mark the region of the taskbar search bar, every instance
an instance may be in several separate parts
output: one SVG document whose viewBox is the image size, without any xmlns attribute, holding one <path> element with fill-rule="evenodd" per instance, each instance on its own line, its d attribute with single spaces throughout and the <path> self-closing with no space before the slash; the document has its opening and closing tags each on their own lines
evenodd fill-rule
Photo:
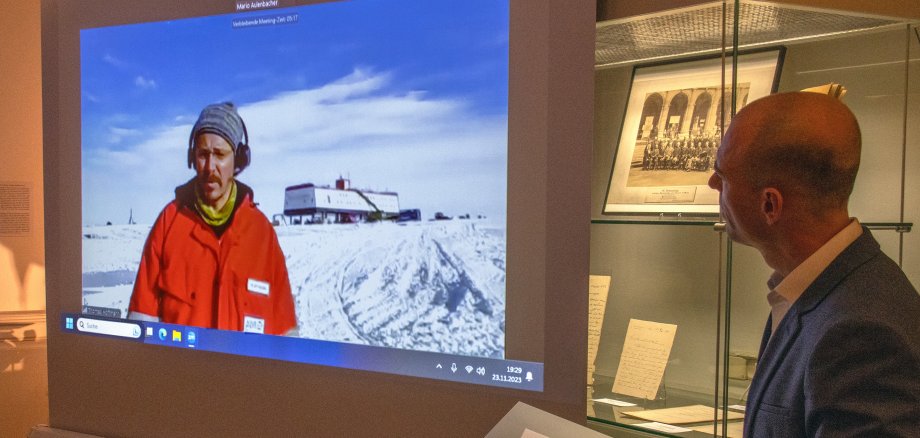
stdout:
<svg viewBox="0 0 920 438">
<path fill-rule="evenodd" d="M 81 332 L 134 339 L 141 339 L 143 333 L 143 329 L 140 324 L 132 322 L 122 322 L 99 319 L 83 317 L 76 318 L 76 330 Z"/>
</svg>

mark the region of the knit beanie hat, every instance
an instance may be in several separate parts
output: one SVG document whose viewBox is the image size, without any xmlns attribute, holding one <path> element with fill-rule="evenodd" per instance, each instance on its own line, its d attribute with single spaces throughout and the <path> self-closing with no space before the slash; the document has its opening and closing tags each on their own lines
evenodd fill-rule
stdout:
<svg viewBox="0 0 920 438">
<path fill-rule="evenodd" d="M 244 123 L 233 103 L 229 102 L 207 105 L 201 112 L 192 130 L 189 138 L 188 159 L 188 167 L 193 168 L 195 140 L 200 133 L 210 133 L 218 135 L 225 139 L 233 150 L 235 155 L 234 174 L 238 174 L 250 164 L 251 154 L 248 143 L 248 134 Z"/>
<path fill-rule="evenodd" d="M 202 133 L 211 133 L 219 135 L 225 139 L 236 153 L 238 146 L 247 142 L 245 128 L 242 120 L 233 103 L 229 102 L 207 105 L 201 112 L 192 130 L 190 140 L 190 146 L 197 136 Z"/>
</svg>

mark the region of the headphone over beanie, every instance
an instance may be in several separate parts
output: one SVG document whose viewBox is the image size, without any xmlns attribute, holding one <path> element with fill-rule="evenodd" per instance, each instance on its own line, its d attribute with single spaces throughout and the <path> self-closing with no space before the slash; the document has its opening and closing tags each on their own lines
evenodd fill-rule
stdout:
<svg viewBox="0 0 920 438">
<path fill-rule="evenodd" d="M 249 165 L 251 160 L 246 127 L 235 106 L 232 102 L 224 102 L 206 106 L 201 112 L 190 134 L 188 154 L 188 167 L 192 168 L 194 161 L 195 138 L 202 133 L 211 133 L 221 136 L 234 149 L 234 175 L 239 174 Z"/>
</svg>

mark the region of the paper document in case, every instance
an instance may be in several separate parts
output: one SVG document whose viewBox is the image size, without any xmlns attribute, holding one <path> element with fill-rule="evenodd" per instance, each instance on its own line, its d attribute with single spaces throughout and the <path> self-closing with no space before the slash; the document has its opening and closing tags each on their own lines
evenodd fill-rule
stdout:
<svg viewBox="0 0 920 438">
<path fill-rule="evenodd" d="M 615 393 L 651 400 L 655 398 L 661 383 L 676 333 L 677 325 L 632 319 L 629 323 L 624 344 L 612 390 Z"/>
<path fill-rule="evenodd" d="M 624 415 L 649 421 L 671 424 L 686 424 L 713 421 L 716 414 L 715 408 L 702 405 L 690 405 L 688 406 L 652 410 L 624 412 Z M 743 419 L 744 414 L 739 412 L 728 411 L 726 419 L 730 420 Z M 720 421 L 724 417 L 720 411 L 718 417 Z"/>
<path fill-rule="evenodd" d="M 595 363 L 599 347 L 599 343 L 603 325 L 611 280 L 611 276 L 589 275 L 589 302 L 588 325 L 588 357 L 587 380 L 588 384 L 593 384 L 593 380 L 596 367 Z"/>
</svg>

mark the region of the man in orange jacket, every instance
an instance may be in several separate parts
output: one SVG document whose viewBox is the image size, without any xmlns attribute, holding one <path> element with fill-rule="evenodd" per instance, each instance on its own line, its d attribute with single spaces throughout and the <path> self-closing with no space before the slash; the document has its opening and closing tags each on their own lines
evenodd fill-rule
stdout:
<svg viewBox="0 0 920 438">
<path fill-rule="evenodd" d="M 205 106 L 194 126 L 189 139 L 188 166 L 196 171 L 196 176 L 175 190 L 176 197 L 163 210 L 151 230 L 145 245 L 129 307 L 128 318 L 210 328 L 279 335 L 296 332 L 296 320 L 285 259 L 272 226 L 253 201 L 253 190 L 234 178 L 251 163 L 246 126 L 231 102 Z"/>
</svg>

